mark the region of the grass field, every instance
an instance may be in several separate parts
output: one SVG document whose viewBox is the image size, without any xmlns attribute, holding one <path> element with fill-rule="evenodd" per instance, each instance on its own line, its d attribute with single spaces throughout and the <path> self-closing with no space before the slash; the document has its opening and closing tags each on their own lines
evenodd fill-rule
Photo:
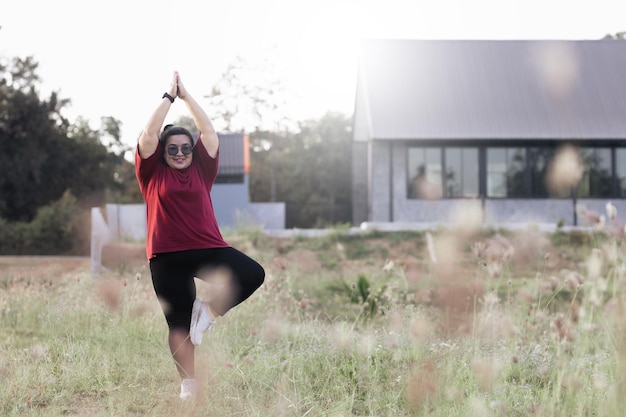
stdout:
<svg viewBox="0 0 626 417">
<path fill-rule="evenodd" d="M 322 238 L 271 238 L 257 231 L 240 231 L 226 236 L 228 241 L 265 265 L 267 276 L 264 286 L 250 299 L 218 320 L 216 329 L 195 352 L 202 394 L 197 401 L 181 403 L 178 397 L 179 381 L 167 346 L 165 321 L 153 293 L 142 245 L 124 243 L 108 249 L 103 256 L 109 271 L 92 278 L 88 258 L 0 257 L 0 416 L 269 416 L 623 416 L 626 391 L 624 376 L 626 355 L 624 287 L 626 276 L 622 239 L 598 232 L 542 233 L 532 229 L 522 232 L 451 233 L 442 230 L 428 234 L 413 232 L 349 234 L 338 228 Z"/>
</svg>

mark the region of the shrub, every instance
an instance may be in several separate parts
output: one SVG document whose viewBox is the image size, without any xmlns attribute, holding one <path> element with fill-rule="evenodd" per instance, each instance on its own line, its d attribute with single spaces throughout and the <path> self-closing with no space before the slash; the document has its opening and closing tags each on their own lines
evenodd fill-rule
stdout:
<svg viewBox="0 0 626 417">
<path fill-rule="evenodd" d="M 0 252 L 5 255 L 14 254 L 20 254 L 24 243 L 24 235 L 27 224 L 22 222 L 10 223 L 4 219 L 0 219 Z"/>
<path fill-rule="evenodd" d="M 22 255 L 55 255 L 68 253 L 72 250 L 77 234 L 78 223 L 81 218 L 76 198 L 69 192 L 65 192 L 60 199 L 46 206 L 39 208 L 33 221 L 29 223 L 21 222 L 9 223 L 3 220 L 0 221 L 0 248 L 3 254 Z"/>
</svg>

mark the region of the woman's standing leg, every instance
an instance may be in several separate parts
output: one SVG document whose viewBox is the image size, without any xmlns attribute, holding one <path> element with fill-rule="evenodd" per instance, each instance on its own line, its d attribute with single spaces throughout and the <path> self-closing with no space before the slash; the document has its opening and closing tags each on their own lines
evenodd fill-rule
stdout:
<svg viewBox="0 0 626 417">
<path fill-rule="evenodd" d="M 182 379 L 191 379 L 195 377 L 194 347 L 189 338 L 189 327 L 191 320 L 191 312 L 196 293 L 192 266 L 175 254 L 164 254 L 153 258 L 150 262 L 154 290 L 161 304 L 169 328 L 168 341 L 169 347 L 177 368 L 178 372 Z"/>
</svg>

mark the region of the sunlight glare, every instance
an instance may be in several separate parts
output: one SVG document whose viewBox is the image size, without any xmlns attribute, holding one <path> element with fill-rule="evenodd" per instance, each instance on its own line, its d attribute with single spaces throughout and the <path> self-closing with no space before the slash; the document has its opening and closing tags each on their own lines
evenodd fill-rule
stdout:
<svg viewBox="0 0 626 417">
<path fill-rule="evenodd" d="M 344 4 L 333 4 L 321 8 L 312 14 L 303 28 L 299 48 L 298 84 L 306 86 L 306 91 L 317 91 L 316 96 L 321 103 L 315 103 L 316 107 L 327 108 L 329 102 L 339 103 L 340 109 L 352 108 L 354 97 L 355 85 L 354 81 L 357 70 L 358 47 L 360 39 L 365 36 L 364 26 L 369 19 L 357 18 L 355 8 Z"/>
</svg>

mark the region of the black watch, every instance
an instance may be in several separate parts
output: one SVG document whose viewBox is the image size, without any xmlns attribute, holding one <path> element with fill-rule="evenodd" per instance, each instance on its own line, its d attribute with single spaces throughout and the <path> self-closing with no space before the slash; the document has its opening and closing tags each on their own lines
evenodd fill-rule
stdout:
<svg viewBox="0 0 626 417">
<path fill-rule="evenodd" d="M 172 103 L 174 102 L 175 98 L 171 96 L 171 95 L 166 92 L 165 92 L 162 97 L 163 98 L 167 98 Z"/>
</svg>

